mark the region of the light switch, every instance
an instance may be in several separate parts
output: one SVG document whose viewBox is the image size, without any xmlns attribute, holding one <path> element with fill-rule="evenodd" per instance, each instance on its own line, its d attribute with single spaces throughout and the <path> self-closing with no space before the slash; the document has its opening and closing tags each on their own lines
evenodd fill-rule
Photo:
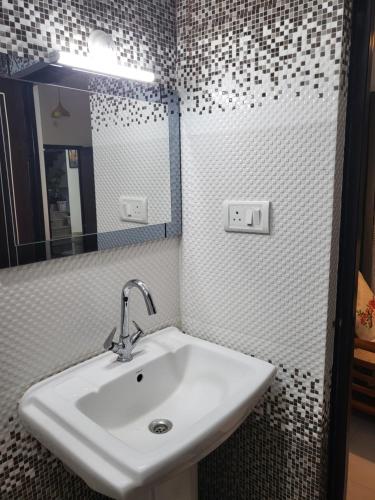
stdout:
<svg viewBox="0 0 375 500">
<path fill-rule="evenodd" d="M 148 202 L 147 198 L 143 197 L 136 197 L 120 196 L 119 201 L 119 205 L 120 219 L 124 221 L 148 224 Z"/>
<path fill-rule="evenodd" d="M 253 211 L 254 210 L 250 209 L 246 211 L 246 223 L 248 226 L 252 226 L 253 224 Z"/>
<path fill-rule="evenodd" d="M 255 209 L 253 212 L 253 222 L 254 226 L 259 226 L 261 223 L 261 210 L 259 209 Z"/>
<path fill-rule="evenodd" d="M 224 225 L 224 230 L 231 232 L 246 232 L 264 234 L 269 234 L 269 215 L 270 201 L 246 201 L 226 200 L 223 205 Z"/>
</svg>

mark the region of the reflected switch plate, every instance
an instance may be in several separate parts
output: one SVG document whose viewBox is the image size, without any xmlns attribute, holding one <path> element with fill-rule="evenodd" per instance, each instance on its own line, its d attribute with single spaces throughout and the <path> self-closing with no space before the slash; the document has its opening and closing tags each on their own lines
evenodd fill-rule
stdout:
<svg viewBox="0 0 375 500">
<path fill-rule="evenodd" d="M 119 200 L 120 218 L 121 220 L 129 222 L 143 223 L 146 224 L 148 223 L 148 201 L 146 197 L 138 197 L 120 196 Z"/>
</svg>

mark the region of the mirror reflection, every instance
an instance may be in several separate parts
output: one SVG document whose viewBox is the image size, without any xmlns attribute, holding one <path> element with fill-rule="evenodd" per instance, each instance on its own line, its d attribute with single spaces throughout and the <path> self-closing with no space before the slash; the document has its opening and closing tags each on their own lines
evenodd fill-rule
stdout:
<svg viewBox="0 0 375 500">
<path fill-rule="evenodd" d="M 166 105 L 161 103 L 51 85 L 0 78 L 1 129 L 12 203 L 16 245 L 22 245 L 40 241 L 52 241 L 52 253 L 72 253 L 71 244 L 76 246 L 74 253 L 80 253 L 80 236 L 171 222 L 170 152 L 168 110 Z"/>
</svg>

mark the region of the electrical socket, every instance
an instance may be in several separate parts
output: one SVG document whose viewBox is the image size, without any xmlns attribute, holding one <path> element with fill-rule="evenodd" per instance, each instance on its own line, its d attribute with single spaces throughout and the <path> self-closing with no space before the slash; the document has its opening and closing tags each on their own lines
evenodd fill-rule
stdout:
<svg viewBox="0 0 375 500">
<path fill-rule="evenodd" d="M 269 234 L 269 215 L 270 201 L 247 201 L 225 200 L 223 206 L 224 230 L 230 232 L 243 232 L 263 234 Z"/>
<path fill-rule="evenodd" d="M 232 226 L 237 226 L 241 227 L 242 226 L 246 216 L 246 207 L 242 205 L 229 205 L 229 225 Z"/>
</svg>

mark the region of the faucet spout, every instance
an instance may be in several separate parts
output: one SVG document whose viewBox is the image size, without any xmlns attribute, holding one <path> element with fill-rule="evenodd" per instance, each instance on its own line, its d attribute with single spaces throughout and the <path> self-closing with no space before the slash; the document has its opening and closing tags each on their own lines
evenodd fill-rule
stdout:
<svg viewBox="0 0 375 500">
<path fill-rule="evenodd" d="M 139 290 L 145 302 L 148 314 L 151 315 L 156 314 L 156 308 L 153 301 L 151 294 L 147 287 L 145 283 L 140 280 L 134 279 L 127 282 L 124 286 L 121 293 L 121 329 L 119 341 L 120 346 L 122 345 L 124 348 L 128 345 L 130 340 L 129 317 L 129 299 L 131 290 L 135 288 Z"/>
</svg>

